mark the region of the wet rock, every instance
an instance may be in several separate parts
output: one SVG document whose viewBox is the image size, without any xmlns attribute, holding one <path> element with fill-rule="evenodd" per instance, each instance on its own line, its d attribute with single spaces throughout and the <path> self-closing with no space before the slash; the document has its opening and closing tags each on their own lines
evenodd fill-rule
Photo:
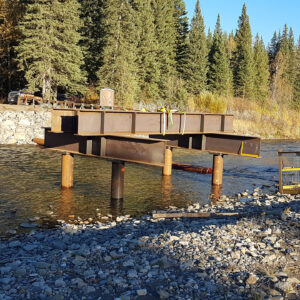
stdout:
<svg viewBox="0 0 300 300">
<path fill-rule="evenodd" d="M 27 228 L 30 229 L 38 227 L 37 226 L 37 224 L 31 223 L 21 223 L 19 226 L 23 228 Z"/>
</svg>

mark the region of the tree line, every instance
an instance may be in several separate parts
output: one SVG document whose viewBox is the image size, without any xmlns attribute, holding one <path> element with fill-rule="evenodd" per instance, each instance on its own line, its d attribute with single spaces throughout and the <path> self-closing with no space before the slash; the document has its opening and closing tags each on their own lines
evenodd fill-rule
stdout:
<svg viewBox="0 0 300 300">
<path fill-rule="evenodd" d="M 129 106 L 142 101 L 147 104 L 161 104 L 184 109 L 189 97 L 196 97 L 205 91 L 224 96 L 234 96 L 249 100 L 254 99 L 262 103 L 269 99 L 279 104 L 284 103 L 296 108 L 300 108 L 300 40 L 295 44 L 293 30 L 285 25 L 282 31 L 276 32 L 267 48 L 259 34 L 253 39 L 250 23 L 245 3 L 235 32 L 227 33 L 222 30 L 219 14 L 214 31 L 206 33 L 199 0 L 197 0 L 193 17 L 189 25 L 184 0 L 12 0 L 0 0 L 0 95 L 5 96 L 9 91 L 25 88 L 32 92 L 40 90 L 45 98 L 55 97 L 58 91 L 73 94 L 86 94 L 88 89 L 93 87 L 97 90 L 108 86 L 116 91 L 116 99 L 119 105 Z"/>
</svg>

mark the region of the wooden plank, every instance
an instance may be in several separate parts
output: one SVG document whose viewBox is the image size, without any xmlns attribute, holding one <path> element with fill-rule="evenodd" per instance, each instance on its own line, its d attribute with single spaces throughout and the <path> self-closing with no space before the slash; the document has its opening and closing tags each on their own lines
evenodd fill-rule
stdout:
<svg viewBox="0 0 300 300">
<path fill-rule="evenodd" d="M 232 216 L 236 216 L 240 214 L 238 213 L 214 213 L 216 214 L 208 213 L 204 213 L 206 212 L 200 213 L 184 213 L 178 212 L 180 213 L 153 213 L 152 216 L 154 218 L 180 218 L 184 217 L 191 218 L 204 218 L 219 217 Z"/>
<path fill-rule="evenodd" d="M 195 213 L 184 212 L 172 213 L 153 213 L 152 216 L 154 218 L 214 218 L 235 217 L 251 217 L 257 215 L 271 215 L 280 216 L 284 211 L 278 209 L 276 210 L 265 211 L 253 212 L 242 213 L 236 212 L 216 213 L 201 212 Z"/>
</svg>

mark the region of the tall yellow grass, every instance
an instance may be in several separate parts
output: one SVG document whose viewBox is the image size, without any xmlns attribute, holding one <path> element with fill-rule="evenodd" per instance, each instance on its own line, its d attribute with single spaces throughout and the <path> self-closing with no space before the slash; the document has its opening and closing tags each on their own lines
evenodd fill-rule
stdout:
<svg viewBox="0 0 300 300">
<path fill-rule="evenodd" d="M 254 135 L 267 139 L 300 139 L 300 111 L 294 110 L 287 105 L 279 105 L 269 100 L 267 100 L 262 104 L 256 101 L 251 101 L 247 99 L 237 98 L 231 97 L 227 98 L 218 96 L 209 92 L 205 92 L 196 97 L 191 97 L 188 102 L 189 110 L 194 111 L 217 113 L 229 113 L 234 115 L 234 131 L 239 134 Z"/>
</svg>

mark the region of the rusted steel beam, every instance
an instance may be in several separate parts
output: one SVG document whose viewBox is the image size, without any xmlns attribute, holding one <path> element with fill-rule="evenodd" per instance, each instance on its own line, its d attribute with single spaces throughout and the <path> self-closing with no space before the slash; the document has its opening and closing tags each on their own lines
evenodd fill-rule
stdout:
<svg viewBox="0 0 300 300">
<path fill-rule="evenodd" d="M 115 134 L 179 134 L 207 132 L 233 132 L 233 115 L 215 114 L 187 113 L 174 113 L 170 115 L 160 112 L 121 111 L 89 110 L 63 109 L 54 109 L 52 113 L 52 132 L 70 132 L 85 136 Z"/>
<path fill-rule="evenodd" d="M 211 133 L 203 133 L 201 134 L 187 134 L 183 135 L 177 134 L 155 135 L 149 135 L 150 139 L 151 138 L 163 139 L 168 140 L 168 145 L 175 147 L 191 149 L 199 150 L 207 152 L 234 155 L 244 156 L 249 157 L 259 157 L 260 151 L 260 139 L 261 138 L 219 133 L 221 134 Z"/>
<path fill-rule="evenodd" d="M 167 141 L 163 140 L 126 137 L 112 136 L 80 136 L 69 133 L 54 133 L 47 129 L 45 131 L 45 147 L 53 150 L 69 152 L 75 154 L 80 154 L 90 156 L 136 163 L 146 164 L 161 167 L 165 166 L 165 150 L 167 146 Z"/>
</svg>

